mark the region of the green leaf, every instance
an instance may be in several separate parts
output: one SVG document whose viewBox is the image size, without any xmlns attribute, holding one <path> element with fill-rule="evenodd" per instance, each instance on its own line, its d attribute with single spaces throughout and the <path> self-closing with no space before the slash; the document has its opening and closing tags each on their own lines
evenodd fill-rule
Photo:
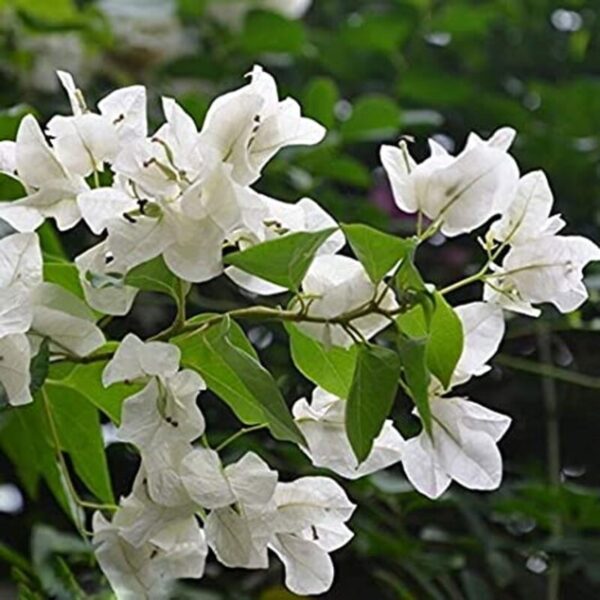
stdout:
<svg viewBox="0 0 600 600">
<path fill-rule="evenodd" d="M 319 342 L 301 331 L 293 324 L 289 323 L 286 327 L 290 338 L 290 349 L 293 362 L 298 369 L 306 378 L 327 391 L 341 398 L 347 399 L 351 387 L 358 351 L 355 344 L 348 349 L 334 346 L 327 348 Z"/>
<path fill-rule="evenodd" d="M 47 338 L 44 338 L 36 355 L 31 359 L 30 366 L 30 373 L 31 377 L 30 386 L 30 391 L 33 396 L 43 385 L 48 375 L 50 363 L 50 357 L 49 342 Z"/>
<path fill-rule="evenodd" d="M 179 300 L 179 287 L 181 284 L 180 279 L 169 270 L 161 256 L 160 256 L 134 268 L 127 273 L 124 282 L 126 284 L 144 291 L 148 291 L 157 292 L 169 295 L 177 301 Z"/>
<path fill-rule="evenodd" d="M 421 303 L 397 318 L 398 326 L 403 333 L 414 338 L 426 336 L 426 353 L 428 369 L 435 375 L 445 388 L 449 386 L 455 368 L 462 353 L 464 340 L 462 324 L 459 317 L 439 292 L 434 292 L 433 297 L 433 309 L 429 315 L 430 305 Z"/>
<path fill-rule="evenodd" d="M 247 16 L 244 29 L 239 36 L 239 42 L 244 52 L 253 55 L 267 53 L 281 53 L 300 54 L 305 44 L 306 38 L 304 27 L 301 21 L 291 21 L 278 14 L 260 11 L 253 11 Z"/>
<path fill-rule="evenodd" d="M 40 481 L 44 480 L 54 496 L 67 515 L 76 520 L 77 518 L 65 487 L 64 477 L 58 463 L 42 401 L 39 396 L 33 403 L 10 410 L 0 432 L 0 446 L 4 452 L 15 466 L 17 474 L 30 498 L 37 499 Z"/>
<path fill-rule="evenodd" d="M 341 131 L 345 139 L 349 141 L 374 141 L 389 138 L 397 134 L 401 121 L 401 114 L 400 110 L 394 101 L 386 96 L 378 95 L 368 95 L 360 98 L 355 104 L 350 118 L 341 125 Z"/>
<path fill-rule="evenodd" d="M 120 418 L 123 401 L 129 396 L 134 394 L 142 388 L 141 384 L 125 383 L 116 383 L 105 389 L 102 383 L 102 373 L 108 361 L 104 360 L 86 364 L 62 366 L 67 372 L 59 372 L 58 367 L 51 367 L 52 382 L 76 391 L 84 395 L 89 403 L 95 406 L 111 419 L 116 425 L 120 425 Z"/>
<path fill-rule="evenodd" d="M 45 281 L 57 284 L 75 295 L 80 299 L 84 299 L 84 294 L 79 277 L 79 273 L 75 264 L 70 262 L 57 260 L 53 258 L 44 262 L 43 268 Z"/>
<path fill-rule="evenodd" d="M 462 322 L 454 310 L 446 301 L 442 295 L 437 292 L 433 295 L 435 299 L 435 309 L 431 320 L 429 341 L 427 345 L 427 358 L 429 369 L 441 382 L 445 388 L 449 387 L 452 376 L 463 350 L 464 336 Z"/>
<path fill-rule="evenodd" d="M 336 228 L 329 228 L 318 232 L 295 232 L 250 247 L 245 250 L 232 253 L 226 256 L 224 260 L 226 264 L 233 265 L 249 273 L 291 290 L 297 290 L 305 276 L 319 247 L 328 239 Z"/>
<path fill-rule="evenodd" d="M 421 419 L 427 432 L 431 434 L 431 413 L 429 403 L 429 395 L 428 390 L 430 379 L 430 374 L 427 364 L 427 338 L 422 338 L 416 339 L 407 337 L 399 334 L 397 343 L 400 360 L 402 365 L 403 377 L 408 389 L 409 394 L 417 407 Z"/>
<path fill-rule="evenodd" d="M 176 338 L 172 341 L 182 350 L 182 364 L 199 372 L 203 377 L 211 390 L 229 405 L 238 418 L 246 425 L 266 424 L 276 439 L 304 444 L 304 438 L 295 423 L 279 389 L 271 374 L 260 363 L 256 357 L 245 351 L 244 346 L 235 343 L 234 336 L 231 332 L 231 322 L 229 318 L 223 318 L 221 322 L 206 329 Z"/>
<path fill-rule="evenodd" d="M 364 267 L 373 283 L 379 283 L 389 271 L 401 260 L 407 257 L 413 250 L 415 246 L 414 241 L 401 238 L 382 232 L 366 225 L 358 224 L 346 224 L 341 227 L 355 255 Z"/>
<path fill-rule="evenodd" d="M 98 411 L 82 393 L 70 387 L 57 383 L 47 382 L 45 386 L 46 393 L 62 449 L 70 455 L 75 472 L 94 495 L 105 502 L 110 503 L 114 501 L 101 431 Z"/>
<path fill-rule="evenodd" d="M 397 353 L 390 349 L 370 344 L 361 344 L 359 348 L 354 376 L 347 402 L 346 413 L 346 428 L 350 442 L 357 459 L 361 462 L 365 460 L 371 451 L 374 441 L 380 433 L 385 420 L 390 414 L 396 395 L 399 383 L 400 369 L 400 361 Z"/>
<path fill-rule="evenodd" d="M 306 88 L 304 92 L 302 105 L 304 114 L 308 117 L 315 119 L 323 125 L 328 128 L 332 127 L 335 121 L 334 109 L 339 97 L 339 91 L 337 85 L 332 79 L 323 77 L 317 77 L 312 80 Z"/>
</svg>

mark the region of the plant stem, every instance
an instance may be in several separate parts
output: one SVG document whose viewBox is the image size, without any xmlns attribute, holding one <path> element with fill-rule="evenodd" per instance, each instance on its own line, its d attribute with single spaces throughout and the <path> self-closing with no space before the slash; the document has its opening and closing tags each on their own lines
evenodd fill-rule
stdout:
<svg viewBox="0 0 600 600">
<path fill-rule="evenodd" d="M 546 440 L 548 477 L 550 484 L 555 490 L 559 490 L 561 486 L 560 473 L 561 469 L 560 452 L 560 433 L 558 417 L 558 398 L 555 379 L 544 374 L 541 381 L 546 415 Z M 560 600 L 560 565 L 556 557 L 551 563 L 548 572 L 547 589 L 546 600 Z M 538 323 L 538 346 L 540 357 L 544 363 L 551 365 L 552 360 L 551 343 L 551 337 L 544 323 Z M 563 530 L 561 517 L 558 513 L 551 521 L 551 530 L 554 541 L 558 542 L 562 536 Z"/>
<path fill-rule="evenodd" d="M 600 389 L 600 378 L 572 371 L 558 367 L 550 363 L 534 361 L 518 357 L 515 357 L 503 354 L 499 354 L 493 359 L 497 363 L 507 367 L 541 376 L 547 378 L 562 381 L 583 387 L 595 389 Z"/>
<path fill-rule="evenodd" d="M 243 436 L 249 433 L 263 429 L 264 429 L 268 426 L 264 424 L 260 424 L 258 425 L 252 426 L 240 429 L 225 440 L 216 448 L 216 452 L 220 452 L 222 450 L 231 443 Z"/>
</svg>

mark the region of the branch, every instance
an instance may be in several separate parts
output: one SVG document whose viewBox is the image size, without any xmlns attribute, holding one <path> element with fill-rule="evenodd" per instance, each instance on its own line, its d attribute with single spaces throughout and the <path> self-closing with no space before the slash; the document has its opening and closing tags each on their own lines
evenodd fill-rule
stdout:
<svg viewBox="0 0 600 600">
<path fill-rule="evenodd" d="M 566 369 L 547 363 L 542 363 L 518 357 L 515 357 L 503 354 L 500 354 L 495 357 L 495 362 L 506 367 L 562 381 L 583 387 L 594 389 L 600 389 L 600 377 L 591 376 Z"/>
</svg>

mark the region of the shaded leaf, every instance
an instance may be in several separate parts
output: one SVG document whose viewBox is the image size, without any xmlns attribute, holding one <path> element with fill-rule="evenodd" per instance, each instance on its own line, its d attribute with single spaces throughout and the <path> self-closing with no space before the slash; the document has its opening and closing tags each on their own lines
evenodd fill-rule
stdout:
<svg viewBox="0 0 600 600">
<path fill-rule="evenodd" d="M 428 389 L 430 381 L 430 374 L 427 365 L 426 350 L 427 352 L 427 338 L 414 339 L 399 334 L 397 343 L 400 359 L 402 366 L 403 378 L 406 384 L 409 393 L 419 412 L 419 415 L 427 432 L 431 433 L 432 424 L 431 409 L 430 411 Z"/>
<path fill-rule="evenodd" d="M 355 371 L 347 402 L 346 413 L 346 428 L 349 440 L 357 459 L 361 462 L 367 458 L 371 451 L 374 441 L 381 431 L 385 420 L 389 415 L 395 399 L 399 383 L 400 369 L 400 361 L 397 353 L 390 349 L 370 344 L 361 344 L 359 347 Z"/>
<path fill-rule="evenodd" d="M 86 396 L 74 389 L 59 383 L 47 382 L 45 387 L 47 396 L 60 443 L 63 450 L 70 456 L 75 472 L 94 495 L 103 501 L 109 503 L 114 502 L 97 409 L 89 402 Z"/>
</svg>

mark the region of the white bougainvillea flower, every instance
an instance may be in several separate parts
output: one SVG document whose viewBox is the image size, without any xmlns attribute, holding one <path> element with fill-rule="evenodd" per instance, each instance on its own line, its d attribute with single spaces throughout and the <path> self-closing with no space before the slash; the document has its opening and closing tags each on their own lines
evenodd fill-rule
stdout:
<svg viewBox="0 0 600 600">
<path fill-rule="evenodd" d="M 119 202 L 115 196 L 124 193 L 111 191 L 111 196 L 116 200 L 115 207 L 118 211 L 111 220 L 107 213 L 100 192 L 87 195 L 82 201 L 86 203 L 99 203 L 98 209 L 86 208 L 83 213 L 96 230 L 108 229 L 108 248 L 116 259 L 132 268 L 162 254 L 169 269 L 184 280 L 198 282 L 210 280 L 223 272 L 223 245 L 231 233 L 241 227 L 246 217 L 246 212 L 253 213 L 256 209 L 255 193 L 236 184 L 230 179 L 227 166 L 217 164 L 211 169 L 206 171 L 175 200 L 167 198 L 141 202 L 137 200 L 134 213 L 126 210 L 132 206 L 123 196 L 123 202 Z"/>
<path fill-rule="evenodd" d="M 489 235 L 501 242 L 508 242 L 512 245 L 517 245 L 542 236 L 555 234 L 563 228 L 565 224 L 560 215 L 550 216 L 553 204 L 553 196 L 546 176 L 543 171 L 534 171 L 523 176 L 519 181 L 515 197 L 508 206 L 501 219 L 492 224 Z"/>
<path fill-rule="evenodd" d="M 102 381 L 105 387 L 117 382 L 130 381 L 152 377 L 160 377 L 164 379 L 172 377 L 178 372 L 181 355 L 179 347 L 163 342 L 144 342 L 134 334 L 127 334 L 120 344 L 112 359 L 106 366 L 103 372 Z"/>
<path fill-rule="evenodd" d="M 247 453 L 237 462 L 223 468 L 216 452 L 208 449 L 198 449 L 193 451 L 184 459 L 181 471 L 184 484 L 193 500 L 205 508 L 212 509 L 205 523 L 207 540 L 220 562 L 229 567 L 264 568 L 268 566 L 267 545 L 270 539 L 273 521 L 273 511 L 272 500 L 278 476 L 277 472 L 270 469 L 266 463 L 254 453 Z"/>
<path fill-rule="evenodd" d="M 33 231 L 42 223 L 44 217 L 54 218 L 59 229 L 64 230 L 73 227 L 81 218 L 76 202 L 77 195 L 89 189 L 83 177 L 69 172 L 57 156 L 55 151 L 49 146 L 35 118 L 31 115 L 26 115 L 20 123 L 16 138 L 15 149 L 16 176 L 26 189 L 27 196 L 14 202 L 4 203 L 0 207 L 0 217 L 19 231 Z"/>
<path fill-rule="evenodd" d="M 302 284 L 302 291 L 313 298 L 308 311 L 308 316 L 331 319 L 366 305 L 379 295 L 384 294 L 379 307 L 390 311 L 396 307 L 394 296 L 390 290 L 384 291 L 383 284 L 376 286 L 372 283 L 359 261 L 345 256 L 337 255 L 320 255 L 315 258 Z M 300 322 L 298 327 L 324 344 L 348 347 L 354 343 L 352 336 L 338 324 L 326 323 Z M 353 320 L 352 324 L 367 340 L 389 325 L 389 320 L 378 314 L 370 314 Z"/>
<path fill-rule="evenodd" d="M 31 400 L 28 390 L 30 361 L 35 349 L 44 338 L 49 338 L 53 351 L 70 353 L 82 356 L 87 355 L 104 343 L 104 336 L 94 323 L 94 316 L 86 305 L 74 295 L 57 285 L 42 281 L 42 256 L 38 238 L 34 233 L 18 233 L 0 239 L 0 299 L 2 303 L 0 310 L 0 355 L 4 356 L 0 364 L 0 381 L 6 390 L 10 404 L 22 404 Z"/>
<path fill-rule="evenodd" d="M 477 490 L 493 490 L 500 486 L 502 475 L 502 458 L 496 443 L 503 437 L 511 423 L 510 418 L 463 398 L 451 398 L 432 396 L 430 402 L 433 423 L 431 436 L 424 430 L 417 436 L 406 441 L 402 462 L 407 476 L 412 485 L 421 493 L 431 498 L 437 498 L 448 488 L 452 480 L 467 488 Z"/>
<path fill-rule="evenodd" d="M 0 173 L 11 176 L 15 175 L 17 170 L 16 155 L 16 146 L 15 142 L 8 140 L 0 141 Z"/>
<path fill-rule="evenodd" d="M 127 270 L 127 266 L 116 260 L 112 254 L 108 251 L 106 242 L 101 242 L 77 257 L 75 261 L 79 274 L 80 283 L 84 293 L 86 302 L 95 310 L 107 314 L 119 316 L 125 315 L 129 312 L 137 294 L 138 290 L 132 286 L 126 285 L 123 281 Z"/>
<path fill-rule="evenodd" d="M 494 304 L 483 302 L 471 302 L 454 308 L 462 323 L 464 339 L 463 350 L 452 377 L 451 386 L 468 381 L 471 377 L 480 376 L 489 371 L 490 367 L 487 363 L 496 353 L 504 336 L 505 330 L 505 325 L 502 308 Z"/>
<path fill-rule="evenodd" d="M 204 433 L 205 421 L 196 403 L 197 395 L 206 387 L 200 376 L 194 371 L 187 369 L 165 379 L 153 378 L 141 392 L 127 398 L 123 405 L 122 414 L 122 424 L 118 431 L 119 439 L 132 443 L 142 450 L 148 450 L 165 445 L 193 441 Z"/>
<path fill-rule="evenodd" d="M 192 508 L 180 509 L 168 509 L 137 499 L 133 495 L 125 499 L 114 516 L 112 522 L 108 522 L 99 512 L 95 513 L 93 521 L 93 545 L 100 566 L 120 600 L 131 600 L 143 598 L 160 600 L 167 595 L 171 583 L 178 578 L 202 578 L 208 549 L 204 534 L 195 517 Z"/>
<path fill-rule="evenodd" d="M 141 391 L 127 398 L 123 404 L 121 425 L 117 432 L 118 440 L 135 444 L 140 452 L 145 475 L 146 489 L 153 502 L 169 507 L 189 503 L 189 497 L 181 479 L 181 463 L 191 449 L 190 442 L 200 437 L 205 431 L 205 420 L 196 402 L 197 395 L 205 388 L 205 383 L 195 371 L 187 370 L 178 371 L 180 353 L 177 347 L 161 342 L 143 342 L 130 334 L 123 341 L 103 374 L 103 384 L 108 385 L 118 381 L 151 379 Z"/>
<path fill-rule="evenodd" d="M 345 418 L 346 401 L 317 387 L 313 392 L 311 404 L 305 399 L 298 400 L 293 407 L 293 415 L 308 444 L 307 453 L 315 467 L 327 468 L 348 479 L 356 479 L 384 469 L 401 460 L 404 441 L 399 432 L 395 429 L 391 420 L 386 420 L 379 436 L 375 439 L 371 453 L 360 465 L 354 454 L 346 433 Z"/>
<path fill-rule="evenodd" d="M 513 247 L 504 258 L 502 265 L 493 277 L 488 278 L 484 294 L 484 299 L 498 304 L 504 308 L 537 317 L 541 311 L 531 305 L 543 303 L 552 303 L 562 313 L 571 312 L 583 304 L 589 296 L 583 280 L 583 270 L 589 262 L 600 260 L 600 248 L 589 239 L 578 236 L 545 236 Z"/>
<path fill-rule="evenodd" d="M 11 405 L 18 406 L 32 402 L 32 397 L 30 391 L 31 376 L 30 371 L 31 350 L 29 342 L 24 334 L 13 334 L 0 337 L 0 382 Z"/>
<path fill-rule="evenodd" d="M 147 134 L 146 109 L 146 94 L 144 86 L 132 86 L 114 91 L 98 103 L 99 113 L 91 112 L 88 108 L 82 93 L 77 87 L 71 75 L 59 70 L 58 75 L 69 97 L 73 116 L 54 116 L 47 125 L 47 132 L 53 140 L 52 144 L 60 160 L 72 172 L 85 177 L 96 171 L 102 171 L 105 163 L 114 161 L 123 145 L 145 138 Z"/>
<path fill-rule="evenodd" d="M 310 198 L 304 198 L 294 204 L 283 202 L 261 195 L 257 195 L 263 208 L 262 214 L 255 210 L 253 216 L 259 215 L 259 220 L 254 219 L 254 225 L 245 227 L 232 235 L 232 240 L 236 242 L 242 250 L 254 245 L 290 233 L 303 231 L 314 232 L 338 226 L 337 222 L 322 208 Z M 247 273 L 236 267 L 228 267 L 225 271 L 226 275 L 239 286 L 252 293 L 260 295 L 271 295 L 285 292 L 287 289 Z M 335 231 L 323 244 L 316 254 L 335 254 L 345 245 L 345 237 L 341 231 Z"/>
<path fill-rule="evenodd" d="M 176 101 L 170 98 L 162 98 L 162 105 L 166 121 L 151 138 L 140 138 L 126 146 L 117 158 L 113 166 L 116 173 L 129 179 L 137 185 L 141 196 L 152 198 L 157 196 L 172 197 L 192 183 L 204 169 L 206 155 L 210 153 L 210 149 L 202 149 L 198 136 L 197 128 L 193 120 Z"/>
<path fill-rule="evenodd" d="M 418 165 L 410 155 L 405 142 L 400 143 L 400 147 L 386 146 L 381 147 L 381 161 L 390 179 L 396 203 L 401 210 L 411 213 L 420 211 L 431 220 L 442 220 L 441 231 L 449 237 L 472 231 L 486 222 L 493 216 L 503 212 L 514 196 L 519 176 L 518 166 L 506 150 L 513 135 L 512 130 L 499 130 L 487 143 L 473 135 L 463 151 L 456 157 L 450 156 L 442 146 L 430 139 L 431 156 Z"/>
<path fill-rule="evenodd" d="M 271 158 L 283 147 L 291 145 L 311 145 L 319 143 L 325 136 L 325 129 L 319 124 L 311 119 L 302 116 L 299 104 L 291 98 L 279 101 L 276 83 L 272 76 L 256 64 L 250 74 L 250 83 L 242 88 L 223 95 L 214 100 L 207 113 L 199 139 L 201 145 L 213 148 L 222 160 L 233 165 L 233 178 L 243 185 L 249 185 L 258 179 L 262 169 Z"/>
<path fill-rule="evenodd" d="M 194 450 L 185 457 L 182 466 L 182 476 L 191 498 L 202 507 L 209 509 L 221 508 L 236 503 L 242 503 L 246 506 L 262 506 L 268 503 L 273 495 L 278 475 L 259 456 L 251 452 L 245 454 L 239 461 L 223 468 L 216 452 L 205 448 L 200 448 Z"/>
<path fill-rule="evenodd" d="M 33 313 L 33 319 L 30 334 L 38 338 L 49 338 L 51 342 L 51 348 L 58 352 L 65 351 L 80 356 L 86 356 L 104 344 L 105 340 L 103 333 L 95 324 L 95 316 L 83 301 L 65 289 L 53 283 L 40 283 L 32 292 L 30 296 Z"/>
<path fill-rule="evenodd" d="M 334 568 L 329 553 L 342 547 L 353 537 L 353 533 L 345 524 L 352 516 L 355 506 L 348 498 L 342 487 L 334 481 L 325 477 L 304 477 L 289 483 L 278 483 L 275 492 L 274 499 L 277 509 L 275 523 L 276 532 L 269 545 L 284 564 L 286 587 L 292 592 L 303 596 L 324 593 L 331 587 L 334 576 Z"/>
<path fill-rule="evenodd" d="M 225 2 L 214 1 L 209 3 L 207 7 L 208 14 L 222 24 L 233 29 L 238 29 L 242 26 L 245 17 L 248 12 L 253 9 L 260 9 L 272 11 L 290 19 L 299 19 L 307 12 L 312 3 L 312 0 L 235 0 L 231 2 Z"/>
</svg>

